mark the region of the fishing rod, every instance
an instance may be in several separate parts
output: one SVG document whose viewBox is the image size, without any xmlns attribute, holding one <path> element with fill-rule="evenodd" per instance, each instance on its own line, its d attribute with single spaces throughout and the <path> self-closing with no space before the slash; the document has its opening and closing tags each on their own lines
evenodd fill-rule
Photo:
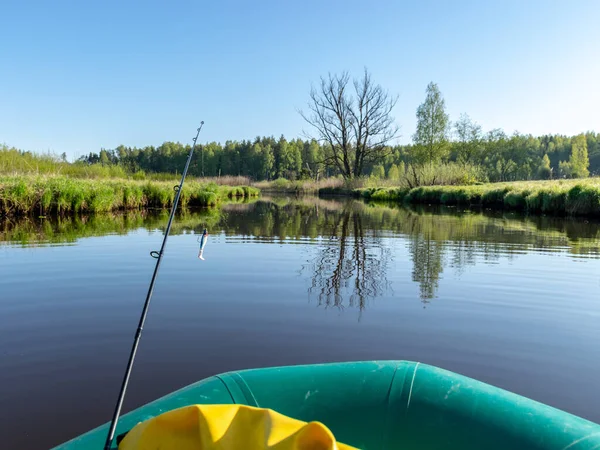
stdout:
<svg viewBox="0 0 600 450">
<path fill-rule="evenodd" d="M 118 421 L 129 380 L 137 350 L 140 341 L 143 328 L 152 296 L 155 282 L 159 269 L 166 245 L 185 179 L 196 145 L 197 140 L 203 125 L 205 121 L 202 121 L 196 135 L 193 139 L 193 145 L 188 156 L 181 178 L 180 184 L 174 187 L 176 193 L 161 246 L 160 251 L 154 251 L 150 252 L 151 256 L 156 259 L 156 263 L 140 318 L 137 330 L 134 339 L 119 395 L 110 425 L 105 445 L 105 450 L 110 450 Z"/>
</svg>

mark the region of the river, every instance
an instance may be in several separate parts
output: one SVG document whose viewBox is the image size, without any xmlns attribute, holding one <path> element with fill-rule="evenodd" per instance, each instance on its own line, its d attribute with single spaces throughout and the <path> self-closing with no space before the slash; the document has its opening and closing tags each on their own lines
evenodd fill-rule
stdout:
<svg viewBox="0 0 600 450">
<path fill-rule="evenodd" d="M 519 216 L 487 211 L 412 209 L 309 197 L 304 199 L 266 198 L 255 202 L 225 205 L 221 210 L 189 211 L 177 217 L 162 265 L 125 404 L 127 411 L 194 381 L 224 371 L 255 367 L 354 360 L 405 359 L 432 364 L 470 376 L 600 423 L 600 224 L 582 219 Z M 154 264 L 148 252 L 159 249 L 168 213 L 148 211 L 110 215 L 0 220 L 0 431 L 4 448 L 48 448 L 109 420 Z M 210 233 L 202 260 L 198 258 L 198 238 L 205 227 Z"/>
</svg>

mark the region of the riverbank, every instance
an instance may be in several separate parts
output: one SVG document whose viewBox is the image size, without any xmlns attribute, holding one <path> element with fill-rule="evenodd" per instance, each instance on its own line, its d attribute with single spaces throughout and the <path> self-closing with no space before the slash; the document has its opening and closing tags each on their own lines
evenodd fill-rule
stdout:
<svg viewBox="0 0 600 450">
<path fill-rule="evenodd" d="M 171 206 L 175 195 L 174 187 L 176 183 L 169 181 L 149 181 L 125 179 L 87 180 L 62 176 L 45 176 L 18 175 L 0 177 L 0 214 L 9 215 L 22 215 L 32 213 L 40 214 L 78 212 L 103 212 L 147 208 L 167 208 Z M 180 199 L 180 206 L 214 206 L 229 199 L 244 199 L 258 196 L 260 192 L 259 188 L 248 186 L 226 186 L 189 180 L 185 183 Z"/>
<path fill-rule="evenodd" d="M 357 183 L 352 184 L 351 188 L 340 178 L 330 177 L 318 181 L 310 180 L 288 180 L 284 178 L 280 178 L 270 181 L 264 180 L 253 183 L 253 186 L 259 188 L 261 192 L 265 193 L 282 194 L 314 195 L 335 189 L 341 189 L 350 190 L 363 186 L 362 180 Z"/>
<path fill-rule="evenodd" d="M 600 178 L 542 181 L 530 181 L 499 183 L 491 183 L 468 186 L 435 186 L 419 187 L 411 189 L 403 187 L 379 188 L 361 188 L 351 191 L 346 191 L 346 195 L 352 195 L 369 200 L 402 202 L 412 204 L 436 204 L 452 206 L 456 205 L 481 207 L 560 215 L 600 216 Z"/>
</svg>

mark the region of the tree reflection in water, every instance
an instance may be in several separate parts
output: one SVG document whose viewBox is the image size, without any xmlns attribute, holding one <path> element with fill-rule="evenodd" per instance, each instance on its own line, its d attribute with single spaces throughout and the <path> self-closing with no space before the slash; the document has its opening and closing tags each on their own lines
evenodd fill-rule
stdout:
<svg viewBox="0 0 600 450">
<path fill-rule="evenodd" d="M 412 280 L 420 285 L 420 297 L 423 303 L 427 304 L 432 299 L 436 297 L 436 293 L 438 289 L 440 276 L 443 270 L 443 264 L 444 252 L 443 243 L 434 240 L 421 234 L 416 234 L 410 238 L 409 247 L 413 262 Z"/>
<path fill-rule="evenodd" d="M 355 307 L 362 311 L 371 299 L 391 293 L 390 270 L 394 255 L 392 238 L 383 238 L 384 234 L 400 239 L 407 247 L 412 266 L 404 275 L 418 285 L 420 299 L 425 305 L 438 295 L 440 281 L 444 270 L 450 268 L 459 275 L 470 266 L 518 257 L 530 250 L 549 252 L 565 252 L 579 258 L 598 258 L 600 251 L 600 227 L 598 221 L 573 218 L 560 218 L 544 216 L 523 216 L 498 212 L 478 212 L 456 209 L 436 210 L 403 208 L 396 205 L 369 205 L 357 200 L 326 200 L 313 197 L 296 199 L 264 199 L 254 203 L 226 204 L 221 208 L 179 212 L 171 234 L 194 233 L 200 235 L 205 227 L 214 235 L 222 234 L 250 239 L 255 244 L 301 244 L 310 254 L 309 261 L 300 270 L 309 279 L 309 297 L 325 307 Z M 0 248 L 7 243 L 26 247 L 43 245 L 70 244 L 87 237 L 127 233 L 135 229 L 164 230 L 168 212 L 147 210 L 113 214 L 58 216 L 41 219 L 26 217 L 16 219 L 0 218 Z"/>
<path fill-rule="evenodd" d="M 308 264 L 303 267 L 303 271 L 310 273 L 311 283 L 308 290 L 309 298 L 316 298 L 319 306 L 345 308 L 347 298 L 347 306 L 356 307 L 361 311 L 365 308 L 368 300 L 384 294 L 390 287 L 387 277 L 388 267 L 392 257 L 391 251 L 382 243 L 382 239 L 374 232 L 370 232 L 365 236 L 362 212 L 352 203 L 346 203 L 340 211 L 328 237 L 320 241 L 317 253 Z"/>
</svg>

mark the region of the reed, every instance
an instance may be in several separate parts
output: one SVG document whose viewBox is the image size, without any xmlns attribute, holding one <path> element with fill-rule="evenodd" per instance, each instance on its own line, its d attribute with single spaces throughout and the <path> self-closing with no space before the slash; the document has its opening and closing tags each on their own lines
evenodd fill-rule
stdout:
<svg viewBox="0 0 600 450">
<path fill-rule="evenodd" d="M 165 181 L 149 181 L 126 179 L 108 179 L 92 180 L 58 176 L 18 175 L 16 176 L 0 176 L 0 213 L 7 215 L 21 215 L 35 212 L 39 214 L 77 212 L 104 212 L 148 208 L 169 208 L 174 200 L 174 187 L 176 183 Z M 181 195 L 181 206 L 214 206 L 229 199 L 239 199 L 255 197 L 261 192 L 256 188 L 248 186 L 223 186 L 212 182 L 208 183 L 195 180 L 187 180 Z"/>
<path fill-rule="evenodd" d="M 415 204 L 428 204 L 478 206 L 495 209 L 501 209 L 560 215 L 600 216 L 600 178 L 546 181 L 531 181 L 504 183 L 492 183 L 464 186 L 432 186 L 409 189 L 400 187 L 359 188 L 354 190 L 354 196 L 376 201 L 388 201 L 403 202 Z"/>
</svg>

